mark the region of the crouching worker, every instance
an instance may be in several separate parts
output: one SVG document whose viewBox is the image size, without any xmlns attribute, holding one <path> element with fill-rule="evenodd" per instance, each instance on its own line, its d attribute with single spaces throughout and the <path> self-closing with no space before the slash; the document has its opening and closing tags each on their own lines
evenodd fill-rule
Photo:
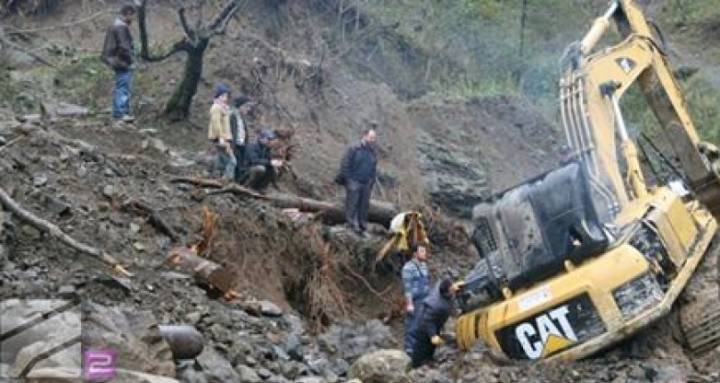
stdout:
<svg viewBox="0 0 720 383">
<path fill-rule="evenodd" d="M 444 279 L 437 285 L 433 289 L 425 300 L 412 326 L 411 334 L 413 338 L 411 357 L 413 368 L 417 368 L 433 359 L 436 347 L 444 343 L 441 332 L 446 322 L 454 310 L 453 298 L 461 285 L 455 284 L 449 279 Z"/>
<path fill-rule="evenodd" d="M 272 147 L 277 137 L 273 130 L 266 128 L 260 132 L 258 139 L 245 149 L 245 161 L 247 168 L 247 178 L 245 185 L 259 192 L 264 192 L 276 175 L 277 169 L 283 165 L 283 161 L 278 159 L 272 159 Z"/>
</svg>

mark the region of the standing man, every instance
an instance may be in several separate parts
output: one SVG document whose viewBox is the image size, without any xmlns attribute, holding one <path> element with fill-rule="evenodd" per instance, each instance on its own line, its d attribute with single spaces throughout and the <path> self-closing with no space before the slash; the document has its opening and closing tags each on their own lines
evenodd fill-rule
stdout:
<svg viewBox="0 0 720 383">
<path fill-rule="evenodd" d="M 412 259 L 405 263 L 401 272 L 404 290 L 406 314 L 405 347 L 406 352 L 411 355 L 413 347 L 412 327 L 422 306 L 423 301 L 428 295 L 430 288 L 430 282 L 427 264 L 427 250 L 424 245 L 418 244 L 413 244 L 411 248 L 413 255 Z"/>
<path fill-rule="evenodd" d="M 136 12 L 134 4 L 127 4 L 121 7 L 119 16 L 107 30 L 104 43 L 102 55 L 102 61 L 113 69 L 115 74 L 115 81 L 112 110 L 112 116 L 115 121 L 131 122 L 135 119 L 130 113 L 130 106 L 132 75 L 135 68 L 135 53 L 132 35 L 130 29 L 131 24 Z"/>
<path fill-rule="evenodd" d="M 237 164 L 235 172 L 235 182 L 242 183 L 243 179 L 245 175 L 243 170 L 244 166 L 244 161 L 246 146 L 249 137 L 248 134 L 248 127 L 244 119 L 251 109 L 250 99 L 244 95 L 240 95 L 233 100 L 234 109 L 230 113 L 230 127 L 232 135 L 233 152 L 237 160 Z"/>
<path fill-rule="evenodd" d="M 433 358 L 436 347 L 444 343 L 441 332 L 446 322 L 454 310 L 453 298 L 460 287 L 459 283 L 453 283 L 448 279 L 443 279 L 431 292 L 429 296 L 425 299 L 411 330 L 413 339 L 412 349 L 410 354 L 413 368 L 421 366 Z"/>
<path fill-rule="evenodd" d="M 375 149 L 377 137 L 375 129 L 371 128 L 364 131 L 360 142 L 349 147 L 343 157 L 339 174 L 335 177 L 335 183 L 346 187 L 346 218 L 348 227 L 363 237 L 368 237 L 367 230 L 371 193 L 376 178 L 377 164 L 377 155 Z"/>
<path fill-rule="evenodd" d="M 217 160 L 217 167 L 221 169 L 224 180 L 231 181 L 234 179 L 237 162 L 233 153 L 232 136 L 230 126 L 228 100 L 229 99 L 230 89 L 224 85 L 219 85 L 216 89 L 215 96 L 210 111 L 210 120 L 208 130 L 208 139 L 211 140 L 218 155 Z"/>
</svg>

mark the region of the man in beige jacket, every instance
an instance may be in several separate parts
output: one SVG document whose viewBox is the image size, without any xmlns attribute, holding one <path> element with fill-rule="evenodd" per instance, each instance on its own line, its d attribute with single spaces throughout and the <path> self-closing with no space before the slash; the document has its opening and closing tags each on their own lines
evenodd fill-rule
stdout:
<svg viewBox="0 0 720 383">
<path fill-rule="evenodd" d="M 210 120 L 208 132 L 208 137 L 213 143 L 218 155 L 217 160 L 217 167 L 221 169 L 224 180 L 233 180 L 237 161 L 233 153 L 232 136 L 229 119 L 229 109 L 228 104 L 230 89 L 224 85 L 219 85 L 216 89 L 214 101 L 210 111 Z"/>
</svg>

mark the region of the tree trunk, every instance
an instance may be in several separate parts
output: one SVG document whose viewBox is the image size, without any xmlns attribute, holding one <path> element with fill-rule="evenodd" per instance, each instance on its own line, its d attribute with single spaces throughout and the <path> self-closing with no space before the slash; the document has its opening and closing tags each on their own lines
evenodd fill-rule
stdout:
<svg viewBox="0 0 720 383">
<path fill-rule="evenodd" d="M 197 46 L 191 47 L 187 50 L 187 54 L 183 78 L 166 105 L 164 115 L 175 121 L 185 119 L 189 116 L 193 97 L 196 93 L 202 75 L 204 54 L 208 45 L 209 39 L 201 39 Z"/>
</svg>

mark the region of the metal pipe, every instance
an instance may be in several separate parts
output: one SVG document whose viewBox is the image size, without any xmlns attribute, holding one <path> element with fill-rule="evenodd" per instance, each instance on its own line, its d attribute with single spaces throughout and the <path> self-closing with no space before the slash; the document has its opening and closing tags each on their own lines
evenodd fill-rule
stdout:
<svg viewBox="0 0 720 383">
<path fill-rule="evenodd" d="M 204 347 L 204 339 L 202 335 L 194 326 L 186 325 L 159 325 L 159 332 L 169 345 L 172 353 L 175 360 L 184 360 L 193 359 L 201 353 Z"/>
</svg>

